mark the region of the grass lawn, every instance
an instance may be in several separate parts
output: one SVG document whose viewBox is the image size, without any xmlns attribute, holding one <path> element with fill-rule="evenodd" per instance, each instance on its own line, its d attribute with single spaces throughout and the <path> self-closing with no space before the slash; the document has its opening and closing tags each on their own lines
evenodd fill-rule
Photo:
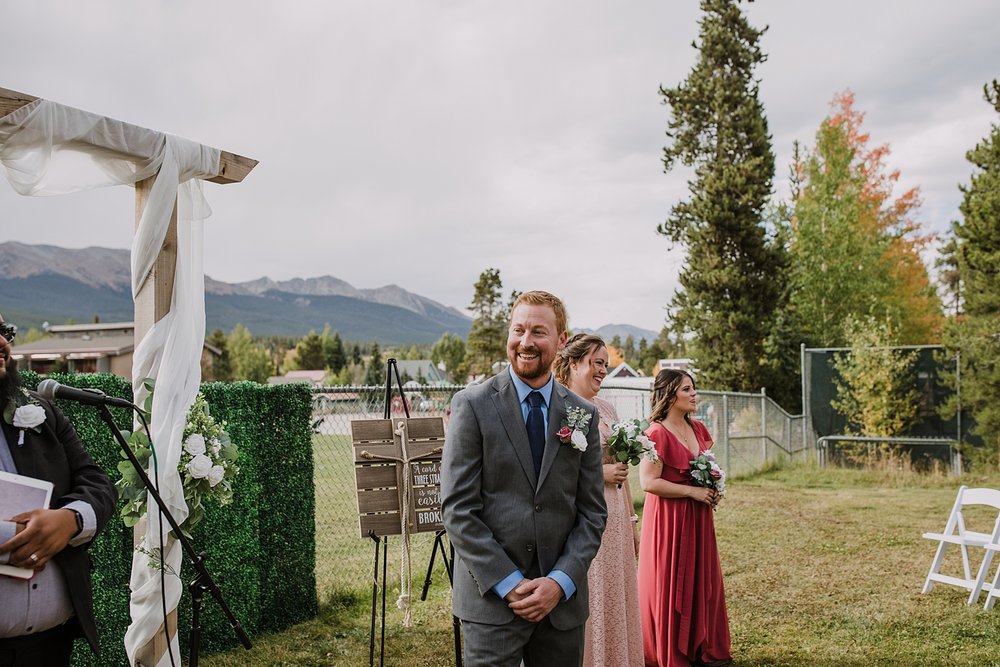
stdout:
<svg viewBox="0 0 1000 667">
<path fill-rule="evenodd" d="M 735 664 L 742 667 L 783 666 L 854 667 L 883 665 L 1000 667 L 1000 605 L 991 611 L 965 606 L 966 592 L 939 583 L 927 596 L 919 593 L 934 553 L 934 544 L 921 538 L 922 532 L 942 530 L 959 484 L 1000 488 L 1000 474 L 978 477 L 919 476 L 911 473 L 790 468 L 730 481 L 727 497 L 715 516 L 726 585 Z M 256 637 L 254 650 L 201 657 L 205 667 L 368 665 L 370 586 L 359 581 L 359 586 L 331 594 L 318 618 L 275 635 Z M 414 628 L 401 628 L 401 615 L 395 608 L 399 574 L 390 558 L 385 665 L 432 667 L 454 664 L 448 582 L 439 569 L 426 602 L 414 601 Z M 426 559 L 414 561 L 414 596 L 418 598 L 426 567 Z M 984 515 L 972 518 L 973 528 L 990 530 L 993 519 Z M 959 561 L 952 555 L 945 567 L 956 574 Z"/>
</svg>

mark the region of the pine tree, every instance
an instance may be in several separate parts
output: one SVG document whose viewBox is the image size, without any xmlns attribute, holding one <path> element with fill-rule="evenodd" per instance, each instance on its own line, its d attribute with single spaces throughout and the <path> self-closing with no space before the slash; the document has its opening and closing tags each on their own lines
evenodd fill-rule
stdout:
<svg viewBox="0 0 1000 667">
<path fill-rule="evenodd" d="M 367 365 L 364 380 L 365 385 L 375 386 L 384 384 L 385 380 L 385 372 L 384 364 L 378 343 L 376 341 L 372 346 L 371 357 Z"/>
<path fill-rule="evenodd" d="M 338 332 L 334 331 L 331 337 L 329 330 L 329 324 L 324 328 L 323 337 L 323 352 L 326 366 L 334 374 L 339 374 L 347 362 L 343 343 Z"/>
<path fill-rule="evenodd" d="M 975 422 L 974 433 L 980 436 L 996 458 L 1000 451 L 1000 344 L 1000 125 L 993 124 L 987 137 L 965 155 L 974 168 L 969 184 L 961 187 L 963 198 L 960 208 L 963 220 L 953 223 L 960 287 L 961 314 L 952 319 L 946 337 L 948 348 L 961 354 L 961 406 L 970 413 Z M 1000 114 L 1000 84 L 995 80 L 984 88 L 985 98 Z M 952 413 L 957 406 L 951 404 Z"/>
<path fill-rule="evenodd" d="M 323 349 L 323 340 L 315 331 L 311 331 L 295 346 L 294 364 L 297 369 L 304 370 L 317 370 L 326 368 L 325 356 Z"/>
<path fill-rule="evenodd" d="M 212 372 L 214 380 L 220 382 L 227 382 L 232 381 L 233 375 L 226 334 L 220 329 L 216 329 L 206 338 L 206 343 L 220 350 L 220 354 L 212 358 Z"/>
<path fill-rule="evenodd" d="M 676 327 L 690 336 L 689 349 L 700 370 L 699 385 L 712 389 L 749 390 L 759 388 L 764 345 L 781 296 L 783 248 L 768 236 L 762 217 L 773 187 L 774 157 L 754 69 L 767 58 L 757 44 L 764 31 L 752 27 L 741 12 L 737 0 L 702 0 L 697 61 L 687 78 L 675 88 L 659 90 L 672 111 L 663 162 L 667 172 L 679 163 L 695 170 L 689 184 L 690 199 L 674 206 L 667 220 L 657 230 L 673 242 L 685 245 L 688 253 L 679 278 L 681 288 L 672 299 Z"/>
<path fill-rule="evenodd" d="M 474 287 L 474 294 L 470 309 L 476 314 L 467 339 L 464 371 L 469 375 L 490 374 L 493 364 L 506 359 L 507 315 L 502 294 L 502 284 L 499 269 L 489 268 L 481 274 Z"/>
</svg>

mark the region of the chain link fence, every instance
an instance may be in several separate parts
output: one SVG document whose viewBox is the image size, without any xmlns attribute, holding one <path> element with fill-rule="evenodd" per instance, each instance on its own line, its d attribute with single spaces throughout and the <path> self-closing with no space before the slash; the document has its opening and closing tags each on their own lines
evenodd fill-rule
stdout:
<svg viewBox="0 0 1000 667">
<path fill-rule="evenodd" d="M 384 418 L 385 387 L 381 386 L 328 386 L 313 389 L 313 434 L 316 487 L 316 581 L 321 601 L 340 591 L 371 590 L 375 542 L 360 535 L 352 448 L 351 421 Z M 806 459 L 815 455 L 815 439 L 803 416 L 791 416 L 763 394 L 699 391 L 699 408 L 696 417 L 706 425 L 716 441 L 714 449 L 717 459 L 730 476 L 748 474 L 777 462 Z M 452 397 L 463 386 L 406 386 L 405 399 L 394 391 L 390 406 L 391 417 L 404 416 L 404 399 L 412 417 L 444 417 L 446 426 Z M 616 386 L 610 379 L 601 390 L 600 396 L 615 405 L 620 418 L 645 418 L 649 413 L 649 387 Z M 412 534 L 411 551 L 413 575 L 422 579 L 430 563 L 435 533 Z M 398 587 L 400 538 L 389 538 L 389 590 Z M 434 585 L 448 586 L 439 556 L 435 562 Z M 636 472 L 633 468 L 631 485 L 637 501 L 641 498 Z"/>
</svg>

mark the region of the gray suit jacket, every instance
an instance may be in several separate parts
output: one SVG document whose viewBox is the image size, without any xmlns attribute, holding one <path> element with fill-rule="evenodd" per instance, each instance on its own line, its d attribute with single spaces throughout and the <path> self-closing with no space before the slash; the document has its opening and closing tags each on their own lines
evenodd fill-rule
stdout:
<svg viewBox="0 0 1000 667">
<path fill-rule="evenodd" d="M 547 439 L 538 481 L 535 475 L 524 418 L 510 374 L 507 369 L 482 384 L 469 387 L 453 396 L 442 461 L 441 494 L 444 524 L 456 552 L 453 585 L 453 610 L 457 617 L 474 622 L 497 625 L 512 621 L 515 615 L 492 588 L 517 569 L 530 578 L 546 575 L 555 568 L 572 578 L 578 590 L 573 597 L 558 604 L 549 617 L 554 627 L 563 630 L 583 625 L 589 614 L 587 570 L 599 547 L 606 516 L 597 412 L 594 406 L 555 382 L 549 406 Z M 591 415 L 587 451 L 581 452 L 556 437 L 568 406 L 584 407 Z"/>
</svg>

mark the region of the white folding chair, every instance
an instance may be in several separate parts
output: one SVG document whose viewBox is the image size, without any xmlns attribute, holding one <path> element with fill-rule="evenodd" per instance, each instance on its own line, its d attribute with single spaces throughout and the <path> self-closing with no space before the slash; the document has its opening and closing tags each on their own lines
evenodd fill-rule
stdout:
<svg viewBox="0 0 1000 667">
<path fill-rule="evenodd" d="M 987 610 L 992 609 L 997 598 L 1000 598 L 1000 590 L 998 590 L 998 584 L 1000 584 L 1000 568 L 998 568 L 993 580 L 991 584 L 984 585 L 987 595 L 984 606 Z M 1000 550 L 1000 544 L 995 540 L 991 543 L 986 545 L 985 548 L 988 554 L 993 554 Z"/>
<path fill-rule="evenodd" d="M 997 577 L 991 585 L 985 581 L 994 553 L 1000 550 L 1000 491 L 986 488 L 969 488 L 963 485 L 959 490 L 943 533 L 924 533 L 922 537 L 940 542 L 921 593 L 931 592 L 935 582 L 956 586 L 970 591 L 967 605 L 977 603 L 982 590 L 988 590 L 987 605 L 992 606 L 991 601 L 994 596 L 1000 597 L 995 589 Z M 977 532 L 966 529 L 963 509 L 976 505 L 993 507 L 998 512 L 994 522 L 992 533 Z M 957 544 L 961 550 L 964 578 L 940 574 L 947 544 Z M 982 551 L 983 557 L 975 577 L 972 576 L 969 555 L 970 546 Z"/>
</svg>

